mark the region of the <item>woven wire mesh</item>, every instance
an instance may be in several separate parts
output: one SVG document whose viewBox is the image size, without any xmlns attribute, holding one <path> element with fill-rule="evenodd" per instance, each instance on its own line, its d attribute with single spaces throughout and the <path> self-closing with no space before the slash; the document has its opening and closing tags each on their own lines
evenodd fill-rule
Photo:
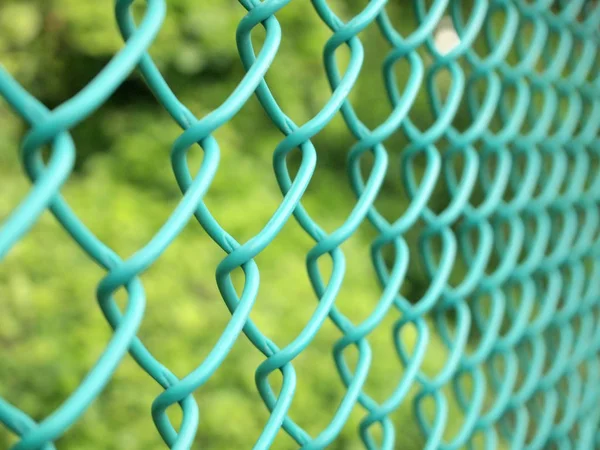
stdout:
<svg viewBox="0 0 600 450">
<path fill-rule="evenodd" d="M 600 216 L 599 129 L 600 123 L 600 4 L 592 1 L 474 0 L 467 9 L 461 0 L 412 1 L 406 4 L 420 26 L 402 36 L 386 13 L 386 0 L 371 0 L 353 17 L 339 18 L 325 0 L 312 0 L 314 11 L 332 32 L 322 53 L 331 94 L 325 106 L 307 122 L 297 125 L 272 95 L 266 75 L 277 55 L 284 32 L 276 16 L 291 0 L 239 0 L 247 13 L 238 25 L 236 43 L 246 74 L 228 98 L 208 115 L 197 117 L 179 101 L 147 52 L 160 29 L 167 9 L 165 0 L 148 0 L 140 21 L 133 21 L 132 0 L 116 1 L 116 21 L 126 45 L 81 91 L 51 111 L 1 69 L 0 94 L 30 127 L 21 145 L 20 158 L 33 187 L 1 225 L 0 258 L 25 236 L 43 212 L 48 209 L 81 249 L 107 272 L 97 287 L 97 302 L 113 331 L 111 341 L 79 387 L 50 415 L 36 422 L 16 406 L 0 399 L 0 421 L 20 438 L 13 450 L 49 449 L 101 394 L 127 352 L 165 390 L 152 402 L 152 419 L 169 448 L 190 448 L 201 422 L 202 386 L 215 373 L 237 340 L 246 337 L 265 357 L 255 373 L 256 387 L 270 415 L 254 448 L 269 448 L 279 433 L 286 433 L 303 449 L 323 449 L 336 440 L 352 411 L 363 411 L 358 432 L 366 448 L 394 449 L 400 430 L 390 417 L 404 402 L 413 401 L 414 416 L 428 448 L 594 449 L 600 446 Z M 87 228 L 59 192 L 73 170 L 77 147 L 68 131 L 97 111 L 134 70 L 140 71 L 157 100 L 183 131 L 171 148 L 171 164 L 182 199 L 153 238 L 129 258 L 122 259 Z M 226 253 L 216 271 L 217 287 L 232 316 L 209 355 L 191 372 L 179 378 L 157 360 L 136 335 L 144 316 L 145 292 L 139 276 L 157 260 L 189 221 L 194 221 Z M 253 95 L 283 136 L 273 152 L 273 169 L 283 199 L 265 227 L 247 242 L 237 242 L 212 215 L 203 200 L 219 167 L 220 146 L 213 133 L 233 118 Z M 288 221 L 296 221 L 315 242 L 305 261 L 316 300 L 314 312 L 295 339 L 281 349 L 249 319 L 257 297 L 260 267 L 254 259 L 273 241 Z M 339 114 L 357 142 L 348 152 L 347 173 L 357 202 L 342 226 L 324 231 L 301 204 L 319 160 L 311 139 Z M 342 335 L 331 350 L 346 393 L 329 421 L 313 436 L 289 413 L 296 394 L 295 358 L 306 349 L 325 322 L 332 322 Z M 381 294 L 365 321 L 354 323 L 335 307 L 347 269 L 342 245 L 367 221 L 376 231 L 369 262 L 381 286 Z M 392 113 L 375 128 L 364 125 L 349 98 L 365 60 L 360 34 L 367 28 L 376 28 L 390 45 L 381 71 Z M 390 314 L 396 318 L 391 331 L 403 373 L 387 375 L 391 394 L 383 402 L 370 398 L 365 387 L 372 361 L 369 336 Z M 388 220 L 375 205 L 393 153 L 399 155 L 401 182 L 411 202 L 394 221 Z M 410 264 L 422 262 L 428 282 L 420 298 L 408 300 L 400 293 Z M 438 373 L 428 375 L 423 368 L 431 335 L 440 336 L 449 356 Z M 409 114 L 420 91 L 428 94 L 433 119 L 427 128 L 416 126 Z M 463 424 L 449 436 L 449 395 L 456 398 Z M 458 36 L 452 47 L 441 49 L 434 36 L 444 26 Z M 204 155 L 198 173 L 189 173 L 188 150 L 199 145 Z M 386 139 L 401 131 L 409 144 L 404 148 L 386 148 Z M 440 183 L 450 200 L 439 209 L 432 206 Z M 166 412 L 171 408 L 181 408 L 182 422 L 174 428 Z M 251 41 L 254 28 L 265 28 L 264 40 L 258 50 Z M 126 307 L 119 309 L 113 295 L 123 287 L 127 292 Z M 240 268 L 244 273 L 243 289 L 236 289 L 231 275 Z M 411 349 L 401 336 L 409 327 L 416 335 Z M 450 77 L 449 88 L 443 93 L 436 82 L 438 76 Z M 398 65 L 409 69 L 406 83 L 397 82 Z M 342 50 L 350 54 L 342 71 L 337 55 Z M 287 156 L 300 155 L 299 165 L 290 170 Z M 273 373 L 280 372 L 280 387 L 272 387 Z M 328 275 L 320 268 L 323 260 L 331 261 Z M 467 105 L 460 122 L 456 122 L 462 102 Z"/>
</svg>

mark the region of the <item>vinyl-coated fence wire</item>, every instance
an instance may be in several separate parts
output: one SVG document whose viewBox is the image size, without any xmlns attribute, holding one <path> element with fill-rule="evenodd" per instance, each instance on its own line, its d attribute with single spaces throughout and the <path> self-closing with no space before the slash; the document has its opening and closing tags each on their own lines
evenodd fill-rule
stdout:
<svg viewBox="0 0 600 450">
<path fill-rule="evenodd" d="M 276 14 L 292 0 L 239 0 L 247 12 L 237 28 L 236 43 L 246 74 L 224 102 L 207 116 L 197 117 L 179 101 L 147 53 L 166 15 L 166 0 L 147 0 L 142 19 L 133 21 L 132 0 L 116 0 L 115 15 L 125 45 L 85 87 L 51 111 L 19 85 L 4 69 L 0 69 L 0 94 L 30 127 L 22 142 L 20 158 L 33 187 L 0 228 L 0 258 L 5 256 L 47 208 L 86 254 L 107 271 L 97 287 L 97 301 L 113 332 L 110 342 L 78 388 L 51 414 L 37 423 L 16 406 L 0 399 L 0 421 L 20 438 L 13 450 L 54 449 L 54 443 L 101 393 L 127 352 L 163 389 L 150 408 L 156 428 L 169 448 L 189 449 L 203 420 L 193 394 L 213 375 L 243 333 L 265 357 L 255 373 L 256 387 L 271 414 L 254 448 L 269 448 L 282 428 L 302 449 L 322 449 L 334 442 L 354 409 L 364 412 L 358 431 L 366 449 L 393 449 L 399 432 L 389 416 L 409 399 L 428 449 L 496 448 L 505 442 L 511 449 L 600 449 L 600 175 L 597 164 L 600 153 L 600 3 L 586 0 L 474 0 L 467 14 L 460 0 L 411 1 L 405 6 L 417 15 L 418 28 L 402 36 L 386 14 L 386 0 L 365 1 L 364 10 L 345 21 L 336 15 L 326 0 L 311 0 L 314 11 L 332 32 L 322 54 L 331 94 L 320 112 L 300 125 L 284 113 L 264 78 L 277 55 L 283 34 Z M 91 116 L 136 69 L 140 71 L 155 97 L 183 130 L 171 147 L 171 166 L 182 195 L 177 207 L 153 238 L 128 259 L 122 259 L 87 228 L 59 192 L 72 171 L 77 149 L 68 131 Z M 144 316 L 145 294 L 139 275 L 150 267 L 191 220 L 195 220 L 226 255 L 215 270 L 219 291 L 232 316 L 215 346 L 199 366 L 180 380 L 145 348 L 135 334 Z M 213 217 L 203 200 L 219 167 L 219 143 L 212 134 L 235 116 L 253 95 L 283 136 L 273 152 L 273 167 L 283 200 L 264 228 L 247 242 L 237 242 Z M 316 299 L 313 315 L 291 343 L 280 349 L 249 319 L 259 288 L 259 269 L 254 258 L 269 245 L 288 221 L 296 221 L 315 242 L 305 261 Z M 357 202 L 340 228 L 326 231 L 303 209 L 302 198 L 319 161 L 312 140 L 339 112 L 356 141 L 348 154 L 348 175 Z M 296 376 L 293 363 L 327 320 L 342 332 L 331 352 L 346 392 L 335 413 L 316 436 L 308 434 L 289 412 L 295 394 Z M 346 272 L 342 245 L 366 220 L 378 231 L 371 247 L 371 262 L 381 285 L 381 294 L 367 319 L 353 324 L 334 306 Z M 363 66 L 364 50 L 359 34 L 368 27 L 376 28 L 390 45 L 382 69 L 392 113 L 374 129 L 365 126 L 348 99 Z M 400 316 L 391 331 L 404 372 L 386 378 L 395 385 L 390 396 L 379 404 L 363 390 L 371 364 L 369 335 L 393 309 Z M 388 169 L 388 153 L 400 151 L 401 181 L 411 201 L 394 222 L 387 221 L 374 204 Z M 400 294 L 408 265 L 421 259 L 429 282 L 420 300 L 410 302 Z M 431 335 L 439 335 L 450 354 L 441 371 L 433 377 L 421 369 Z M 418 128 L 408 116 L 422 85 L 427 92 L 435 120 L 425 129 Z M 465 418 L 458 432 L 448 438 L 448 392 L 453 390 Z M 434 35 L 442 23 L 450 24 L 458 37 L 453 47 L 441 50 Z M 429 204 L 440 181 L 452 200 L 437 212 Z M 187 152 L 196 145 L 203 150 L 202 164 L 195 175 L 188 170 Z M 385 140 L 400 130 L 410 144 L 404 149 L 386 149 Z M 462 101 L 467 101 L 469 124 L 459 129 L 453 122 Z M 408 327 L 418 335 L 413 349 L 407 349 L 399 335 Z M 418 255 L 409 250 L 406 234 L 419 228 Z M 451 78 L 449 92 L 441 93 L 435 80 L 443 72 Z M 243 289 L 235 290 L 230 274 L 241 268 L 245 277 Z M 264 43 L 256 49 L 251 39 L 254 28 L 265 28 Z M 395 79 L 399 63 L 409 68 L 408 81 L 402 86 Z M 166 411 L 180 407 L 183 419 L 176 430 Z M 125 287 L 128 301 L 121 311 L 112 294 Z M 297 152 L 301 159 L 297 171 L 288 169 L 287 156 Z M 461 280 L 450 280 L 458 260 L 467 268 Z M 331 262 L 330 276 L 325 277 L 318 266 L 323 257 Z M 338 51 L 350 53 L 343 72 L 337 64 Z M 272 373 L 281 372 L 281 387 L 274 391 Z M 498 11 L 505 17 L 499 31 L 492 18 Z M 415 169 L 416 159 L 425 160 L 422 174 Z M 384 259 L 384 249 L 392 250 L 393 259 Z M 352 365 L 346 361 L 351 352 L 357 355 Z M 426 413 L 425 403 L 433 405 L 434 414 Z M 41 157 L 44 147 L 50 147 L 48 158 Z M 407 395 L 416 388 L 414 402 Z"/>
</svg>

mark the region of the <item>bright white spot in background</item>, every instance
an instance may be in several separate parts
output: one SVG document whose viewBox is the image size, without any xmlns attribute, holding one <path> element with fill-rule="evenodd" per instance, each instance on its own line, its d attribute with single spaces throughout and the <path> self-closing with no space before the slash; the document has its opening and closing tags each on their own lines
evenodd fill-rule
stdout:
<svg viewBox="0 0 600 450">
<path fill-rule="evenodd" d="M 436 48 L 440 55 L 445 55 L 452 51 L 456 47 L 460 44 L 460 39 L 453 25 L 451 18 L 446 16 L 441 19 L 435 34 L 434 39 Z"/>
</svg>

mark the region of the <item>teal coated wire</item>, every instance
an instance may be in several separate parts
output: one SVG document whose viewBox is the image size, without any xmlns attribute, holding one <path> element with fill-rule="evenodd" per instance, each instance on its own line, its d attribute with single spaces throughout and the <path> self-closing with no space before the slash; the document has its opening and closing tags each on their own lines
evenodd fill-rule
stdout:
<svg viewBox="0 0 600 450">
<path fill-rule="evenodd" d="M 202 420 L 194 395 L 218 369 L 242 332 L 265 357 L 254 373 L 257 389 L 271 415 L 253 448 L 269 449 L 281 429 L 302 449 L 322 449 L 335 442 L 356 407 L 365 412 L 357 430 L 366 449 L 394 449 L 400 432 L 390 416 L 412 396 L 414 415 L 427 449 L 496 448 L 503 442 L 513 449 L 590 449 L 600 446 L 600 174 L 593 171 L 592 158 L 600 158 L 600 70 L 595 62 L 600 44 L 600 4 L 574 0 L 555 10 L 553 0 L 474 0 L 467 14 L 461 0 L 412 0 L 399 8 L 413 11 L 418 27 L 405 37 L 395 29 L 384 0 L 368 0 L 361 11 L 347 20 L 338 17 L 326 0 L 311 0 L 314 11 L 332 33 L 323 50 L 323 65 L 332 93 L 317 115 L 299 126 L 281 108 L 264 78 L 285 34 L 275 16 L 292 0 L 239 0 L 246 13 L 236 31 L 237 48 L 246 74 L 224 102 L 200 119 L 179 101 L 147 52 L 166 14 L 165 0 L 147 0 L 143 18 L 136 24 L 131 13 L 132 0 L 115 0 L 115 17 L 125 45 L 81 92 L 49 111 L 0 67 L 0 95 L 30 127 L 21 145 L 20 160 L 33 184 L 28 194 L 0 226 L 0 262 L 47 208 L 84 252 L 107 272 L 97 285 L 97 301 L 114 335 L 82 383 L 52 414 L 37 423 L 17 407 L 0 398 L 0 422 L 20 438 L 13 450 L 50 449 L 102 391 L 127 352 L 164 389 L 151 405 L 152 420 L 168 448 L 190 449 Z M 183 131 L 170 148 L 171 167 L 183 197 L 153 239 L 128 258 L 121 258 L 88 230 L 59 192 L 73 168 L 77 150 L 68 130 L 90 117 L 115 91 L 133 70 L 139 70 L 153 95 Z M 144 315 L 145 295 L 139 276 L 155 262 L 191 219 L 226 253 L 215 272 L 218 289 L 232 316 L 211 352 L 180 380 L 151 354 L 135 335 Z M 233 118 L 253 95 L 283 137 L 273 151 L 273 170 L 283 198 L 264 228 L 245 243 L 237 242 L 211 214 L 203 200 L 219 167 L 220 146 L 213 133 Z M 317 301 L 312 315 L 292 342 L 280 349 L 249 319 L 261 281 L 256 257 L 270 244 L 289 220 L 295 220 L 316 243 L 305 257 L 307 270 Z M 356 142 L 348 151 L 347 174 L 357 202 L 341 226 L 329 232 L 322 229 L 301 204 L 319 159 L 312 140 L 339 112 Z M 334 414 L 314 437 L 288 414 L 296 393 L 296 374 L 292 363 L 328 319 L 342 333 L 331 352 L 345 392 Z M 360 323 L 354 324 L 334 306 L 344 282 L 346 260 L 340 246 L 367 220 L 378 234 L 371 244 L 371 263 L 382 290 L 369 315 Z M 368 28 L 377 28 L 390 47 L 382 65 L 382 78 L 392 112 L 377 127 L 369 130 L 356 113 L 348 96 L 359 79 L 366 52 L 358 34 Z M 373 354 L 367 338 L 392 313 L 398 315 L 391 330 L 393 344 L 404 371 L 390 376 L 390 395 L 377 401 L 366 390 Z M 401 183 L 411 203 L 394 221 L 388 221 L 374 205 L 389 168 L 388 138 L 400 130 L 410 143 L 399 151 Z M 421 264 L 429 284 L 420 299 L 409 299 L 400 294 L 410 264 Z M 445 15 L 450 19 L 461 41 L 444 55 L 438 50 L 432 36 Z M 424 369 L 432 334 L 440 338 L 448 355 L 437 374 Z M 410 115 L 421 90 L 426 91 L 434 122 L 421 130 Z M 204 155 L 198 173 L 191 175 L 186 154 L 197 144 Z M 463 423 L 449 435 L 450 394 L 460 409 Z M 450 200 L 440 212 L 432 208 L 436 187 L 442 184 Z M 177 403 L 184 414 L 178 430 L 172 425 L 166 412 Z M 349 62 L 341 74 L 335 56 L 342 46 L 349 50 Z M 286 162 L 291 152 L 299 152 L 301 163 L 293 178 Z M 239 296 L 230 274 L 241 267 L 246 280 Z M 257 52 L 251 41 L 255 27 L 265 28 L 264 42 Z M 409 65 L 408 81 L 400 88 L 396 69 L 402 61 Z M 400 334 L 411 327 L 417 333 L 414 348 L 408 349 Z M 121 312 L 112 295 L 124 287 L 129 299 Z M 435 78 L 445 71 L 450 77 L 448 92 L 440 92 Z M 325 280 L 318 266 L 322 257 L 331 258 L 331 274 Z M 418 229 L 417 252 L 410 250 L 407 233 Z M 283 378 L 277 394 L 268 380 L 278 370 Z M 458 283 L 451 275 L 457 264 L 467 267 Z M 344 355 L 350 350 L 359 356 L 351 370 Z M 459 128 L 454 119 L 465 113 L 469 126 Z M 362 161 L 371 153 L 370 173 L 363 174 Z M 40 150 L 50 145 L 49 161 L 42 161 Z M 504 16 L 500 31 L 492 22 L 497 14 Z M 584 48 L 578 58 L 572 57 L 576 42 Z M 548 45 L 550 35 L 557 37 L 557 46 Z M 391 248 L 391 262 L 383 254 Z"/>
</svg>

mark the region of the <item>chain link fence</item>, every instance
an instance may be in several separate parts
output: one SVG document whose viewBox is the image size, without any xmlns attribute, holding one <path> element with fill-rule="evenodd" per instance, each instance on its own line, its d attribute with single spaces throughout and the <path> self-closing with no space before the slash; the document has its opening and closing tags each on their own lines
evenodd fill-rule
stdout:
<svg viewBox="0 0 600 450">
<path fill-rule="evenodd" d="M 509 0 L 413 0 L 399 9 L 415 15 L 419 27 L 402 35 L 386 13 L 386 0 L 364 1 L 364 8 L 353 17 L 339 17 L 326 0 L 312 0 L 313 11 L 331 31 L 323 52 L 323 63 L 332 94 L 317 114 L 301 124 L 289 117 L 269 87 L 268 70 L 279 55 L 281 39 L 294 39 L 276 19 L 292 0 L 239 0 L 247 12 L 237 27 L 236 44 L 246 74 L 224 102 L 208 114 L 197 117 L 176 96 L 148 53 L 168 11 L 165 0 L 148 0 L 141 15 L 134 20 L 131 0 L 116 0 L 114 15 L 125 45 L 85 87 L 63 103 L 49 110 L 4 70 L 0 69 L 0 95 L 29 127 L 18 154 L 32 185 L 28 194 L 0 225 L 0 259 L 25 237 L 44 211 L 49 210 L 80 249 L 106 271 L 96 290 L 98 305 L 114 332 L 104 351 L 76 390 L 53 413 L 36 422 L 16 405 L 0 399 L 0 422 L 19 438 L 13 450 L 49 449 L 102 393 L 127 352 L 163 389 L 150 406 L 157 432 L 169 448 L 190 448 L 201 425 L 202 386 L 215 374 L 238 339 L 248 339 L 265 357 L 255 372 L 256 388 L 270 414 L 254 448 L 269 448 L 280 433 L 288 434 L 297 448 L 322 449 L 334 443 L 354 411 L 363 414 L 357 431 L 365 448 L 394 449 L 403 430 L 392 417 L 409 400 L 427 449 L 486 448 L 586 450 L 600 447 L 600 175 L 598 162 L 600 155 L 600 5 L 595 1 Z M 152 239 L 128 258 L 121 258 L 86 226 L 59 191 L 73 172 L 77 150 L 69 130 L 91 117 L 135 70 L 141 73 L 154 97 L 183 131 L 171 146 L 170 163 L 182 198 Z M 151 267 L 191 220 L 225 252 L 215 272 L 218 289 L 231 317 L 209 355 L 192 371 L 179 378 L 156 359 L 136 335 L 145 313 L 146 295 L 140 275 Z M 240 243 L 214 218 L 204 199 L 218 170 L 221 147 L 215 135 L 254 95 L 281 137 L 272 154 L 274 171 L 282 202 L 259 233 Z M 315 300 L 313 314 L 292 341 L 281 347 L 250 319 L 260 284 L 260 266 L 256 260 L 290 221 L 295 221 L 315 243 L 304 257 Z M 309 434 L 290 412 L 297 384 L 294 362 L 325 324 L 334 324 L 341 336 L 331 350 L 345 393 L 334 413 L 317 434 Z M 320 159 L 313 138 L 340 115 L 356 142 L 347 153 L 347 176 L 355 197 L 355 206 L 340 227 L 326 230 L 313 219 L 302 201 Z M 381 293 L 365 320 L 355 324 L 335 306 L 347 272 L 343 244 L 367 222 L 376 234 L 364 272 L 378 278 Z M 381 69 L 391 113 L 375 127 L 367 126 L 350 99 L 366 59 L 360 33 L 376 28 L 390 46 Z M 369 337 L 391 315 L 394 350 L 404 370 L 387 376 L 390 395 L 382 400 L 371 397 L 365 388 L 373 361 Z M 375 205 L 394 154 L 399 156 L 401 184 L 411 202 L 393 221 Z M 432 335 L 442 340 L 448 356 L 439 372 L 431 374 L 422 369 Z M 401 294 L 409 266 L 420 262 L 427 282 L 417 299 Z M 420 92 L 426 93 L 433 117 L 427 127 L 410 115 Z M 188 154 L 193 148 L 203 154 L 198 171 L 190 172 Z M 408 144 L 403 148 L 387 148 L 393 134 L 402 132 Z M 450 415 L 461 417 L 459 429 L 447 432 Z M 128 296 L 121 309 L 114 297 L 123 289 Z M 170 410 L 180 408 L 181 422 L 173 424 Z M 258 28 L 265 29 L 259 43 L 254 35 Z M 415 337 L 412 343 L 402 337 L 409 331 Z M 233 277 L 242 270 L 242 287 Z"/>
</svg>

